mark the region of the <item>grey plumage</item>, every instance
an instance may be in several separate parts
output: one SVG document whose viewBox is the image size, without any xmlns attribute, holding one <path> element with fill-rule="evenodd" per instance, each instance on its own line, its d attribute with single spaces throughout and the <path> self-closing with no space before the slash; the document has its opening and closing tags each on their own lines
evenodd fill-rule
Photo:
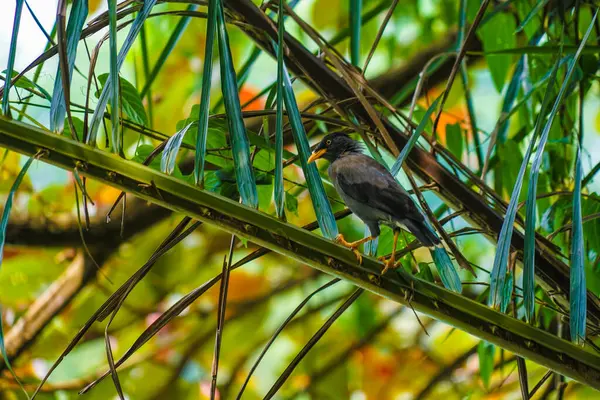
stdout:
<svg viewBox="0 0 600 400">
<path fill-rule="evenodd" d="M 372 236 L 378 236 L 380 232 L 379 224 L 384 224 L 395 230 L 401 228 L 411 232 L 424 246 L 431 247 L 440 244 L 440 239 L 427 225 L 423 215 L 407 191 L 398 183 L 387 169 L 375 160 L 363 154 L 359 145 L 347 135 L 337 133 L 326 136 L 314 152 L 325 150 L 322 156 L 331 161 L 328 171 L 330 177 L 337 191 L 351 211 L 360 218 L 370 229 Z"/>
</svg>

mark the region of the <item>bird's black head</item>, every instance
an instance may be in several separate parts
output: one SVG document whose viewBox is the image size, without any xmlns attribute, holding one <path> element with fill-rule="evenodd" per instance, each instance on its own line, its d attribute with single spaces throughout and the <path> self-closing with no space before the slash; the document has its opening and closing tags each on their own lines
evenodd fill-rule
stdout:
<svg viewBox="0 0 600 400">
<path fill-rule="evenodd" d="M 308 160 L 309 163 L 314 161 L 320 158 L 324 158 L 331 162 L 332 162 L 339 158 L 341 155 L 351 153 L 361 153 L 362 149 L 361 145 L 344 133 L 333 133 L 324 137 L 322 141 L 318 144 L 311 155 Z"/>
</svg>

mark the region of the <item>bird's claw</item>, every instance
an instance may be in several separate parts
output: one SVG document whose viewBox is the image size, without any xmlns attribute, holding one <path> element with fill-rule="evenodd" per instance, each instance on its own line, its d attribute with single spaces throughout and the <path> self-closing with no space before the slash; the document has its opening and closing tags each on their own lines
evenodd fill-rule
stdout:
<svg viewBox="0 0 600 400">
<path fill-rule="evenodd" d="M 350 249 L 352 250 L 352 251 L 355 255 L 357 259 L 358 264 L 361 265 L 362 265 L 363 258 L 362 255 L 357 248 L 354 247 Z"/>
<path fill-rule="evenodd" d="M 385 257 L 379 257 L 378 260 L 383 262 L 384 266 L 384 268 L 381 273 L 380 275 L 382 276 L 390 269 L 395 269 L 396 267 L 395 257 L 391 256 L 387 261 Z"/>
<path fill-rule="evenodd" d="M 358 245 L 354 243 L 346 241 L 342 234 L 338 234 L 335 239 L 335 241 L 345 247 L 349 248 L 355 255 L 357 259 L 359 265 L 361 265 L 363 260 L 362 254 L 360 253 L 358 249 Z"/>
</svg>

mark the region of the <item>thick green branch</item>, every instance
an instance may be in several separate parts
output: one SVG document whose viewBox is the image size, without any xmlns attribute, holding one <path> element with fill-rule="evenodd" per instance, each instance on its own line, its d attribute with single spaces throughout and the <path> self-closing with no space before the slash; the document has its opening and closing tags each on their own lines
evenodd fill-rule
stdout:
<svg viewBox="0 0 600 400">
<path fill-rule="evenodd" d="M 179 180 L 138 164 L 113 155 L 15 121 L 0 119 L 0 145 L 27 155 L 33 155 L 41 149 L 49 150 L 43 161 L 70 170 L 79 162 L 80 170 L 87 176 L 128 192 L 169 209 L 217 226 L 224 230 L 334 276 L 347 280 L 365 289 L 399 303 L 412 306 L 419 311 L 538 363 L 590 386 L 600 389 L 600 357 L 544 331 L 507 316 L 478 303 L 402 272 L 383 277 L 378 285 L 373 278 L 378 275 L 382 265 L 367 257 L 362 266 L 358 266 L 352 253 L 331 241 L 225 198 L 199 189 Z"/>
</svg>

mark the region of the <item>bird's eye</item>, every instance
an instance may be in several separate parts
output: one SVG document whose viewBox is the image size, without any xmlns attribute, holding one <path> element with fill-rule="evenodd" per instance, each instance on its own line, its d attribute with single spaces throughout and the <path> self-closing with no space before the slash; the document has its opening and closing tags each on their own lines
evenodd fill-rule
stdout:
<svg viewBox="0 0 600 400">
<path fill-rule="evenodd" d="M 327 147 L 328 146 L 331 144 L 331 140 L 327 140 L 326 143 Z"/>
</svg>

